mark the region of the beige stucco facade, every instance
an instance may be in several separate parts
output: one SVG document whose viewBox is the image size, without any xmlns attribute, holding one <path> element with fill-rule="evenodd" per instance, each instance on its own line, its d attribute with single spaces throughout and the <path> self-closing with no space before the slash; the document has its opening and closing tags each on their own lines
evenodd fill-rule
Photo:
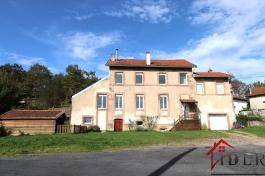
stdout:
<svg viewBox="0 0 265 176">
<path fill-rule="evenodd" d="M 265 95 L 261 95 L 259 96 L 249 97 L 250 106 L 252 110 L 253 110 L 264 116 L 265 116 Z"/>
<path fill-rule="evenodd" d="M 129 120 L 135 121 L 140 120 L 142 115 L 155 116 L 159 116 L 158 124 L 158 128 L 170 130 L 174 125 L 174 121 L 177 121 L 183 113 L 183 104 L 182 100 L 195 100 L 198 114 L 202 124 L 204 124 L 210 128 L 209 119 L 209 114 L 223 114 L 227 115 L 229 129 L 232 128 L 233 123 L 235 120 L 235 115 L 233 105 L 233 101 L 231 93 L 231 87 L 227 78 L 195 78 L 191 68 L 181 68 L 175 69 L 171 68 L 165 69 L 167 68 L 118 68 L 114 67 L 110 69 L 109 76 L 103 79 L 95 84 L 80 92 L 72 97 L 72 107 L 71 124 L 80 125 L 84 125 L 82 117 L 89 116 L 93 118 L 92 124 L 99 125 L 102 130 L 114 130 L 114 119 L 118 118 L 123 120 L 123 130 L 128 130 L 128 126 Z M 107 107 L 104 109 L 97 109 L 97 95 L 100 94 L 107 95 Z M 136 95 L 138 94 L 144 95 L 144 107 L 141 111 L 136 109 Z M 163 110 L 160 109 L 159 98 L 160 95 L 167 95 L 168 99 L 168 105 L 167 109 Z M 123 109 L 115 109 L 115 94 L 119 94 L 123 96 Z M 115 73 L 120 71 L 123 75 L 123 85 L 115 85 Z M 138 72 L 143 73 L 143 85 L 135 85 L 135 76 Z M 204 84 L 204 94 L 196 94 L 196 81 Z M 224 83 L 224 94 L 218 95 L 216 92 L 216 83 Z M 166 73 L 166 85 L 159 85 L 158 77 L 160 73 Z M 180 85 L 180 73 L 187 73 L 187 85 Z"/>
</svg>

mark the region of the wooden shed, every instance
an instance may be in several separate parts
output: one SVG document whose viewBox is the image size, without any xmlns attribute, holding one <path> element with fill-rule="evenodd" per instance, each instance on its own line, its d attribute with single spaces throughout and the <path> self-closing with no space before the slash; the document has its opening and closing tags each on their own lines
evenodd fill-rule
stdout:
<svg viewBox="0 0 265 176">
<path fill-rule="evenodd" d="M 12 135 L 23 134 L 50 134 L 55 133 L 56 127 L 56 125 L 60 125 L 63 124 L 66 119 L 65 112 L 60 110 L 12 110 L 0 115 L 0 123 L 7 131 L 11 132 Z"/>
</svg>

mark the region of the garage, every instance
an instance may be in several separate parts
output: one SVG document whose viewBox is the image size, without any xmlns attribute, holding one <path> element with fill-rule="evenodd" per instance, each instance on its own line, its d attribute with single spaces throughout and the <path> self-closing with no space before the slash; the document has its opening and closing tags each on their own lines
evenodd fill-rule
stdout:
<svg viewBox="0 0 265 176">
<path fill-rule="evenodd" d="M 210 129 L 213 130 L 227 130 L 229 129 L 228 125 L 228 121 L 227 116 L 226 114 L 210 114 L 209 117 L 209 121 Z"/>
</svg>

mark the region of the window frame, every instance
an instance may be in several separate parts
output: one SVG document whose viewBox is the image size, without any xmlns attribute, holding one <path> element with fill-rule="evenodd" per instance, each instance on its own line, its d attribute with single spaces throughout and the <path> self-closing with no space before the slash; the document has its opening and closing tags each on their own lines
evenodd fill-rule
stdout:
<svg viewBox="0 0 265 176">
<path fill-rule="evenodd" d="M 161 71 L 158 75 L 158 81 L 159 85 L 168 85 L 167 84 L 167 73 L 161 73 Z M 161 84 L 160 81 L 160 75 L 164 75 L 165 77 L 165 83 L 163 83 Z"/>
<path fill-rule="evenodd" d="M 179 84 L 182 85 L 188 85 L 188 73 L 186 72 L 179 72 Z M 182 84 L 181 83 L 181 74 L 185 74 L 186 76 L 185 75 L 186 81 L 186 83 Z"/>
<path fill-rule="evenodd" d="M 201 94 L 205 94 L 205 92 L 204 83 L 202 82 L 196 82 L 196 94 L 203 95 Z M 197 85 L 200 84 L 202 85 L 202 92 L 200 93 L 198 93 L 198 90 Z"/>
<path fill-rule="evenodd" d="M 168 94 L 160 94 L 159 97 L 159 104 L 160 110 L 168 110 L 168 105 L 169 101 Z M 162 99 L 163 103 L 162 102 L 163 106 L 162 108 L 161 106 L 161 102 L 160 102 L 162 97 L 163 97 L 163 101 Z M 166 107 L 165 109 L 165 104 L 164 97 L 166 97 Z"/>
<path fill-rule="evenodd" d="M 124 106 L 123 103 L 124 105 L 123 100 L 123 94 L 115 94 L 115 110 L 122 110 Z M 121 106 L 122 107 L 116 107 L 116 99 L 117 101 L 116 97 L 121 97 L 121 104 L 119 102 L 119 98 L 118 101 L 118 106 L 121 105 Z"/>
<path fill-rule="evenodd" d="M 107 108 L 107 103 L 108 99 L 107 101 L 107 94 L 97 94 L 97 109 L 102 110 L 108 109 Z M 102 100 L 102 105 L 100 108 L 98 102 L 99 101 L 99 97 L 102 97 L 102 98 L 101 102 Z M 105 103 L 106 107 L 104 107 L 104 105 L 103 101 L 104 103 L 103 98 L 104 97 L 106 97 L 106 105 Z"/>
<path fill-rule="evenodd" d="M 225 93 L 225 87 L 224 82 L 216 82 L 216 94 L 219 95 L 224 95 Z M 222 85 L 223 87 L 223 92 L 221 93 L 218 92 L 218 85 Z"/>
<path fill-rule="evenodd" d="M 93 116 L 89 115 L 83 115 L 82 118 L 83 118 L 82 121 L 83 125 L 93 125 Z M 86 118 L 91 118 L 91 123 L 85 123 L 84 120 Z"/>
<path fill-rule="evenodd" d="M 135 100 L 135 104 L 136 110 L 144 110 L 145 106 L 144 104 L 145 102 L 145 98 L 144 94 L 136 94 Z M 140 100 L 142 99 L 139 98 L 139 105 L 138 103 L 139 107 L 138 109 L 137 106 L 137 98 L 139 97 L 144 97 L 142 98 L 143 102 L 142 103 L 143 107 L 140 107 L 141 103 Z"/>
<path fill-rule="evenodd" d="M 136 72 L 135 75 L 135 85 L 143 85 L 144 83 L 144 73 L 142 72 Z M 137 83 L 137 75 L 141 75 L 142 77 L 142 83 Z"/>
<path fill-rule="evenodd" d="M 122 72 L 115 72 L 115 85 L 123 85 L 124 83 L 124 73 Z M 122 76 L 122 80 L 121 78 L 122 82 L 121 83 L 117 83 L 116 78 L 117 75 L 121 75 Z"/>
</svg>

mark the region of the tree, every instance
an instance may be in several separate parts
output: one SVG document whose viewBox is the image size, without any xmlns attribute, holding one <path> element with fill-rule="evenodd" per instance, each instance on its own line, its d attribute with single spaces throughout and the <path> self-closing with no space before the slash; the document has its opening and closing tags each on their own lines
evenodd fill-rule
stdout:
<svg viewBox="0 0 265 176">
<path fill-rule="evenodd" d="M 78 66 L 79 65 L 68 65 L 68 67 L 66 69 L 67 75 L 66 73 L 65 80 L 65 85 L 67 88 L 67 98 L 70 104 L 71 97 L 78 92 L 99 80 L 98 79 L 95 74 L 95 72 L 89 72 L 81 70 Z"/>
<path fill-rule="evenodd" d="M 27 103 L 29 107 L 41 109 L 49 107 L 52 96 L 52 92 L 50 91 L 52 86 L 52 75 L 48 68 L 44 66 L 39 64 L 34 64 L 36 65 L 31 66 L 29 70 L 26 75 L 26 83 L 25 81 L 26 86 L 27 102 Z"/>
<path fill-rule="evenodd" d="M 22 101 L 25 96 L 24 89 L 25 72 L 22 66 L 15 64 L 13 65 L 7 64 L 0 67 L 0 113 L 6 112 L 15 106 L 21 106 L 20 102 Z"/>
<path fill-rule="evenodd" d="M 233 95 L 244 97 L 245 97 L 248 91 L 249 87 L 248 85 L 241 81 L 237 79 L 233 76 L 231 79 L 231 83 L 233 92 Z"/>
</svg>

